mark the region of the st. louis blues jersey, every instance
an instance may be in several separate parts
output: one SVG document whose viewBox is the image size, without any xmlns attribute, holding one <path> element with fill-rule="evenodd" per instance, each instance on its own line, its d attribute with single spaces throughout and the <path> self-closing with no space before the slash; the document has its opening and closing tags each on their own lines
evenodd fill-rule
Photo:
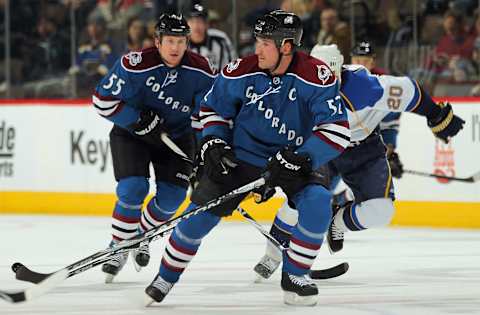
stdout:
<svg viewBox="0 0 480 315">
<path fill-rule="evenodd" d="M 410 112 L 415 110 L 420 104 L 422 97 L 422 92 L 417 82 L 407 77 L 384 75 L 379 76 L 373 75 L 364 67 L 355 65 L 347 65 L 342 68 L 342 76 L 341 89 L 340 93 L 348 111 L 348 116 L 351 133 L 351 141 L 360 141 L 368 137 L 389 113 L 394 112 Z M 399 124 L 395 120 L 398 116 L 391 115 L 393 123 Z"/>
<path fill-rule="evenodd" d="M 156 48 L 151 48 L 136 52 L 131 52 L 122 57 L 99 83 L 93 96 L 93 105 L 101 116 L 124 128 L 137 121 L 141 110 L 150 109 L 154 111 L 164 120 L 165 126 L 170 135 L 175 138 L 189 131 L 191 127 L 198 128 L 198 122 L 196 118 L 201 100 L 212 85 L 216 75 L 210 67 L 206 58 L 192 52 L 186 52 L 179 66 L 172 68 L 164 64 Z"/>
<path fill-rule="evenodd" d="M 200 118 L 204 127 L 203 135 L 214 135 L 229 141 L 239 159 L 260 167 L 264 167 L 268 159 L 285 146 L 290 145 L 299 152 L 305 152 L 311 157 L 314 167 L 318 167 L 341 153 L 349 143 L 350 133 L 346 112 L 340 100 L 338 82 L 332 72 L 324 63 L 301 52 L 296 52 L 286 74 L 278 76 L 272 76 L 258 67 L 258 58 L 254 55 L 231 62 L 222 70 L 201 105 Z"/>
<path fill-rule="evenodd" d="M 383 140 L 386 145 L 390 145 L 396 148 L 397 144 L 397 138 L 399 130 L 401 113 L 397 112 L 392 112 L 385 116 L 382 120 L 380 124 L 380 132 Z"/>
</svg>

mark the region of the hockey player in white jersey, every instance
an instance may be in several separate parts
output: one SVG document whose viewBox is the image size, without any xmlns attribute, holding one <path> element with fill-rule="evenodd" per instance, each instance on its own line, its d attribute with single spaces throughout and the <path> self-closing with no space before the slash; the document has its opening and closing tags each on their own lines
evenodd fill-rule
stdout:
<svg viewBox="0 0 480 315">
<path fill-rule="evenodd" d="M 341 80 L 340 94 L 347 110 L 350 128 L 352 133 L 350 145 L 341 155 L 330 162 L 329 166 L 334 173 L 338 173 L 353 192 L 354 200 L 333 210 L 333 217 L 327 237 L 329 248 L 332 253 L 340 251 L 343 247 L 344 233 L 348 231 L 358 231 L 389 224 L 394 214 L 394 193 L 392 178 L 386 157 L 386 150 L 378 130 L 379 123 L 391 112 L 410 112 L 427 117 L 428 126 L 436 137 L 447 142 L 463 128 L 464 120 L 454 114 L 450 104 L 436 104 L 417 82 L 407 77 L 384 75 L 372 75 L 364 66 L 350 65 L 343 66 L 343 57 L 335 45 L 323 46 L 317 45 L 312 50 L 311 55 L 327 63 Z M 286 247 L 288 247 L 291 229 L 297 224 L 297 212 L 285 202 L 279 210 L 273 223 L 270 233 Z M 281 263 L 281 252 L 269 242 L 265 255 L 254 269 L 262 278 L 268 278 Z"/>
</svg>

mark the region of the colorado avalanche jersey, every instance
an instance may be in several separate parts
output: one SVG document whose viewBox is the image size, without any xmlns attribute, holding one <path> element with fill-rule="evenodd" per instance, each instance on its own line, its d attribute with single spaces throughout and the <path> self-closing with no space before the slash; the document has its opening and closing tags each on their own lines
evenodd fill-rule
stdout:
<svg viewBox="0 0 480 315">
<path fill-rule="evenodd" d="M 421 98 L 421 91 L 417 82 L 407 77 L 402 77 L 386 75 L 377 76 L 371 74 L 365 67 L 354 65 L 347 65 L 342 68 L 341 96 L 348 111 L 348 116 L 351 133 L 351 141 L 361 141 L 370 135 L 386 116 L 391 112 L 406 112 L 413 111 L 420 104 Z"/>
<path fill-rule="evenodd" d="M 225 67 L 217 78 L 201 105 L 200 118 L 204 127 L 203 135 L 215 135 L 228 141 L 232 146 L 238 159 L 263 168 L 268 159 L 285 146 L 290 145 L 299 152 L 305 152 L 311 157 L 314 167 L 318 167 L 341 153 L 349 143 L 350 133 L 346 112 L 340 99 L 337 80 L 331 71 L 324 63 L 301 52 L 296 52 L 286 74 L 278 76 L 272 76 L 258 67 L 258 59 L 255 55 L 233 61 Z"/>
<path fill-rule="evenodd" d="M 93 105 L 101 116 L 124 128 L 137 121 L 141 110 L 150 109 L 154 111 L 164 120 L 165 126 L 170 135 L 175 138 L 188 131 L 193 127 L 198 129 L 198 111 L 201 100 L 212 85 L 216 75 L 209 65 L 207 59 L 195 53 L 187 51 L 179 66 L 171 68 L 164 64 L 156 48 L 150 48 L 137 52 L 131 52 L 122 57 L 99 83 L 93 96 Z"/>
</svg>

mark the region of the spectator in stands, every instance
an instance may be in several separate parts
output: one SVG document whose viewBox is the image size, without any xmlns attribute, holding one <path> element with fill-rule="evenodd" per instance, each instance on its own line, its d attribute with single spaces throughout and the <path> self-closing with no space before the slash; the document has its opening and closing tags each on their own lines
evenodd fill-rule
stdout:
<svg viewBox="0 0 480 315">
<path fill-rule="evenodd" d="M 320 17 L 323 10 L 332 6 L 329 0 L 310 0 L 307 11 L 309 11 L 303 20 L 303 27 L 302 46 L 305 47 L 309 52 L 316 43 L 318 33 L 321 27 Z"/>
<path fill-rule="evenodd" d="M 127 26 L 127 41 L 126 45 L 122 49 L 120 54 L 125 54 L 131 51 L 138 51 L 144 48 L 144 41 L 147 35 L 147 32 L 145 24 L 141 19 L 137 17 L 133 17 L 128 21 Z"/>
<path fill-rule="evenodd" d="M 93 13 L 95 15 L 101 15 L 106 22 L 109 30 L 115 33 L 119 32 L 123 33 L 127 26 L 128 21 L 133 17 L 152 14 L 155 12 L 153 6 L 150 10 L 146 10 L 145 4 L 149 1 L 143 0 L 97 0 L 97 6 Z"/>
<path fill-rule="evenodd" d="M 30 64 L 29 60 L 31 57 L 32 46 L 34 46 L 33 38 L 35 33 L 35 28 L 38 12 L 39 3 L 32 3 L 28 0 L 18 0 L 10 2 L 10 72 L 11 83 L 15 85 L 23 82 L 29 73 L 29 69 L 25 66 Z M 5 78 L 3 69 L 6 68 L 5 51 L 5 25 L 4 21 L 6 0 L 0 0 L 0 16 L 2 16 L 0 24 L 0 53 L 0 79 L 0 94 L 6 93 L 6 85 L 2 82 Z"/>
<path fill-rule="evenodd" d="M 357 64 L 362 65 L 365 67 L 373 74 L 381 75 L 386 74 L 386 70 L 377 67 L 376 62 L 376 54 L 373 45 L 368 41 L 362 41 L 357 43 L 353 49 L 351 53 L 351 64 Z"/>
<path fill-rule="evenodd" d="M 350 63 L 351 36 L 349 27 L 346 23 L 339 20 L 337 11 L 333 8 L 325 8 L 321 13 L 320 19 L 321 23 L 321 29 L 317 37 L 317 43 L 321 45 L 325 45 L 336 44 L 344 57 L 346 63 Z"/>
<path fill-rule="evenodd" d="M 193 51 L 209 59 L 210 63 L 214 69 L 220 70 L 224 66 L 231 61 L 236 58 L 236 54 L 228 37 L 225 33 L 217 29 L 209 28 L 208 21 L 208 13 L 205 7 L 199 4 L 194 4 L 187 15 L 187 21 L 191 29 L 191 34 L 189 48 Z"/>
<path fill-rule="evenodd" d="M 476 38 L 480 37 L 480 9 L 477 9 L 474 15 L 474 21 L 471 30 L 471 35 Z"/>
<path fill-rule="evenodd" d="M 435 54 L 433 57 L 433 68 L 436 73 L 445 78 L 452 78 L 456 72 L 456 81 L 462 80 L 462 78 L 467 76 L 467 74 L 462 74 L 465 70 L 468 63 L 472 56 L 473 48 L 473 42 L 474 38 L 465 31 L 463 16 L 460 15 L 452 11 L 447 11 L 445 14 L 443 24 L 445 34 L 438 43 L 435 49 Z"/>
<path fill-rule="evenodd" d="M 83 43 L 79 45 L 77 53 L 77 65 L 69 71 L 70 73 L 78 76 L 77 82 L 80 95 L 86 95 L 91 94 L 91 90 L 102 77 L 107 74 L 108 70 L 114 63 L 117 57 L 114 53 L 111 45 L 106 38 L 107 33 L 106 22 L 103 18 L 94 14 L 89 17 L 87 27 L 88 38 Z"/>
<path fill-rule="evenodd" d="M 475 79 L 477 82 L 480 82 L 480 40 L 480 36 L 478 37 L 477 37 L 474 43 L 474 49 L 472 55 L 472 60 L 476 75 Z M 478 83 L 472 89 L 470 94 L 473 96 L 480 96 L 480 84 Z"/>
<path fill-rule="evenodd" d="M 34 42 L 34 47 L 32 47 L 31 64 L 28 65 L 26 75 L 27 73 L 26 80 L 36 80 L 54 77 L 56 76 L 65 74 L 70 64 L 69 40 L 64 30 L 60 30 L 53 20 L 44 16 L 40 16 L 37 23 L 36 28 L 37 33 Z"/>
</svg>

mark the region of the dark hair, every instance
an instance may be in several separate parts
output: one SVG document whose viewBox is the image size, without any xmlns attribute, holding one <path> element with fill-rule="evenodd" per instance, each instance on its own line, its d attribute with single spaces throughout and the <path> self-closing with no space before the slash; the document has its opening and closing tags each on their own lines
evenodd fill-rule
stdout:
<svg viewBox="0 0 480 315">
<path fill-rule="evenodd" d="M 142 19 L 136 16 L 134 16 L 129 19 L 127 23 L 127 40 L 129 45 L 132 44 L 132 40 L 129 33 L 130 28 L 135 21 L 139 21 L 142 22 L 143 26 L 142 27 L 143 35 L 144 33 L 142 40 L 146 37 L 147 31 L 146 25 Z"/>
<path fill-rule="evenodd" d="M 464 18 L 463 15 L 453 10 L 447 10 L 444 15 L 444 19 L 449 18 L 447 17 L 452 17 L 454 18 L 456 23 L 458 24 L 462 24 L 464 22 Z"/>
</svg>

